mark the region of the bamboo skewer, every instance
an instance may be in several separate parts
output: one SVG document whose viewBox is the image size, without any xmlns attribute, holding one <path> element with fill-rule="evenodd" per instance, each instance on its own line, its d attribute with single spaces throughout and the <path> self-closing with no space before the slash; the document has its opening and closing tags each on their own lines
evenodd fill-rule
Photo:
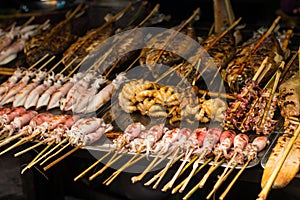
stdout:
<svg viewBox="0 0 300 200">
<path fill-rule="evenodd" d="M 221 200 L 223 200 L 232 187 L 239 177 L 243 172 L 249 164 L 252 159 L 254 158 L 254 154 L 252 154 L 248 159 L 247 161 L 239 171 L 234 178 L 230 183 L 223 193 L 221 195 L 219 198 Z"/>
<path fill-rule="evenodd" d="M 0 142 L 0 147 L 1 147 L 7 144 L 20 137 L 24 135 L 25 133 L 24 132 L 20 132 L 20 133 L 14 135 L 7 138 L 6 138 Z"/>
<path fill-rule="evenodd" d="M 218 163 L 219 159 L 221 158 L 222 152 L 220 152 L 215 158 L 213 163 L 207 172 L 203 177 L 199 183 L 199 187 L 202 188 L 208 179 L 209 177 L 213 172 L 215 167 Z"/>
<path fill-rule="evenodd" d="M 123 154 L 119 154 L 121 155 L 117 156 L 118 154 L 117 150 L 115 153 L 106 164 L 105 166 L 89 177 L 89 181 L 91 181 L 95 178 L 101 174 L 110 166 L 122 157 L 122 155 L 125 155 Z"/>
<path fill-rule="evenodd" d="M 189 166 L 193 164 L 198 157 L 196 156 L 194 157 L 190 160 L 188 164 L 185 165 L 185 166 L 181 171 L 178 176 L 179 177 L 187 170 Z M 172 178 L 162 189 L 161 191 L 165 192 L 169 189 L 171 189 L 173 185 L 171 185 L 173 181 Z"/>
<path fill-rule="evenodd" d="M 35 159 L 35 161 L 31 163 L 30 167 L 29 168 L 31 167 L 40 161 L 47 156 L 56 149 L 62 144 L 68 140 L 65 139 L 63 140 L 51 149 L 49 151 L 43 155 L 41 155 L 41 157 Z M 53 142 L 53 145 L 55 141 L 53 140 L 51 143 Z"/>
<path fill-rule="evenodd" d="M 300 125 L 298 125 L 298 127 L 291 138 L 290 139 L 286 148 L 284 151 L 282 156 L 277 164 L 274 169 L 273 172 L 265 185 L 262 189 L 258 196 L 257 200 L 264 200 L 266 199 L 277 176 L 285 161 L 291 149 L 294 144 L 300 133 Z"/>
<path fill-rule="evenodd" d="M 55 57 L 56 56 L 53 56 L 45 62 L 42 66 L 38 68 L 38 71 L 42 70 L 42 69 L 48 65 Z"/>
<path fill-rule="evenodd" d="M 41 141 L 31 146 L 30 147 L 19 152 L 14 154 L 14 157 L 17 157 L 35 148 L 45 143 L 43 142 L 45 141 Z"/>
<path fill-rule="evenodd" d="M 192 170 L 189 175 L 186 179 L 185 182 L 182 187 L 183 188 L 182 190 L 185 188 L 195 173 L 201 161 L 204 157 L 207 152 L 207 150 L 203 151 L 202 153 L 193 164 L 193 166 Z"/>
<path fill-rule="evenodd" d="M 54 161 L 49 164 L 45 167 L 43 169 L 46 171 L 55 165 L 59 162 L 63 160 L 65 158 L 70 155 L 77 150 L 82 147 L 83 147 L 83 145 L 79 145 L 75 147 L 71 150 Z"/>
<path fill-rule="evenodd" d="M 45 54 L 45 55 L 32 65 L 27 69 L 30 70 L 31 70 L 41 62 L 49 56 L 49 54 Z"/>
<path fill-rule="evenodd" d="M 164 177 L 164 175 L 167 171 L 171 166 L 184 156 L 184 153 L 180 154 L 182 155 L 177 156 L 174 160 L 170 160 L 167 165 L 166 167 L 161 170 L 160 172 L 153 176 L 153 178 L 152 178 L 143 185 L 145 186 L 149 186 L 153 183 L 158 179 L 161 177 Z M 168 168 L 168 169 L 164 169 L 167 168 Z"/>
<path fill-rule="evenodd" d="M 155 164 L 155 163 L 161 155 L 162 155 L 163 151 L 160 151 L 158 154 L 147 167 L 140 175 L 132 177 L 131 179 L 132 183 L 135 183 L 142 180 L 143 177 L 152 169 Z"/>
<path fill-rule="evenodd" d="M 67 144 L 61 148 L 53 154 L 48 157 L 43 161 L 40 163 L 40 167 L 41 166 L 49 160 L 57 155 L 69 146 L 72 144 L 70 143 Z"/>
<path fill-rule="evenodd" d="M 180 166 L 171 180 L 168 184 L 168 189 L 172 188 L 173 185 L 179 176 L 179 175 L 184 167 L 186 163 L 190 157 L 193 151 L 193 149 L 190 149 L 187 153 L 187 154 L 185 158 L 182 162 Z"/>
<path fill-rule="evenodd" d="M 44 148 L 31 162 L 21 171 L 21 175 L 22 174 L 28 169 L 31 167 L 33 162 L 35 162 L 35 160 L 39 158 L 42 154 L 48 150 L 48 148 L 50 148 L 54 143 L 54 141 L 53 141 L 47 145 L 46 148 Z"/>
<path fill-rule="evenodd" d="M 152 16 L 153 15 L 157 12 L 160 6 L 161 5 L 157 4 L 156 5 L 152 10 L 146 17 L 143 21 L 139 23 L 136 27 L 131 30 L 128 35 L 129 35 L 135 31 L 133 30 L 135 30 L 140 27 L 144 25 Z M 95 62 L 100 65 L 97 66 L 100 66 L 104 61 L 110 53 L 111 52 L 113 48 L 115 48 L 119 41 L 121 41 L 127 37 L 127 36 L 125 37 L 121 37 L 117 43 L 115 43 L 113 47 L 111 47 L 109 51 L 105 53 L 105 54 L 99 61 Z M 110 68 L 108 72 L 106 72 L 105 76 L 108 77 L 110 73 L 114 70 L 117 65 L 115 64 Z M 131 68 L 140 57 L 140 54 L 135 61 L 131 63 L 131 65 L 127 68 Z"/>
<path fill-rule="evenodd" d="M 218 179 L 217 183 L 215 184 L 212 190 L 208 196 L 207 195 L 207 199 L 211 198 L 211 197 L 217 190 L 221 185 L 228 177 L 233 171 L 238 164 L 237 163 L 233 166 L 232 167 L 224 177 Z"/>
<path fill-rule="evenodd" d="M 202 170 L 208 163 L 212 161 L 212 157 L 208 159 L 197 169 L 198 170 L 194 173 L 193 177 L 194 176 Z M 175 187 L 173 189 L 171 193 L 174 194 L 180 189 L 181 189 L 184 184 L 185 183 L 187 178 L 184 179 L 184 180 Z M 183 192 L 184 188 L 180 191 Z"/>
<path fill-rule="evenodd" d="M 115 178 L 117 178 L 118 175 L 127 168 L 134 164 L 143 158 L 146 157 L 146 154 L 142 154 L 144 155 L 138 156 L 140 157 L 134 160 L 129 161 L 127 165 L 124 165 L 110 176 L 110 177 L 103 182 L 103 184 L 107 185 L 106 186 L 110 185 Z"/>
<path fill-rule="evenodd" d="M 280 77 L 285 64 L 285 63 L 286 62 L 282 61 L 279 67 L 279 68 L 276 73 L 275 81 L 273 85 L 273 87 L 270 94 L 269 99 L 266 106 L 264 110 L 263 116 L 260 124 L 260 128 L 262 128 L 263 125 L 269 111 L 274 96 L 279 83 Z"/>
<path fill-rule="evenodd" d="M 81 66 L 83 62 L 85 62 L 88 57 L 89 56 L 87 56 L 83 58 L 80 63 L 77 64 L 74 68 L 67 76 L 67 77 L 71 77 L 74 72 Z"/>
<path fill-rule="evenodd" d="M 78 56 L 77 56 L 67 64 L 64 69 L 62 69 L 59 73 L 59 74 L 63 74 L 63 72 L 69 68 L 78 58 Z"/>
<path fill-rule="evenodd" d="M 152 188 L 154 189 L 158 189 L 157 188 L 163 177 L 164 177 L 168 170 L 173 164 L 174 163 L 184 156 L 184 153 L 180 154 L 182 155 L 177 156 L 178 152 L 179 152 L 180 148 L 177 148 L 177 149 L 170 160 L 169 161 L 165 167 L 162 171 L 162 172 L 159 176 L 158 180 L 157 181 L 153 186 Z M 174 157 L 178 156 L 177 157 L 177 158 Z"/>
<path fill-rule="evenodd" d="M 73 181 L 77 181 L 80 177 L 81 178 L 88 172 L 103 160 L 108 156 L 110 155 L 111 151 L 108 152 L 103 156 L 95 162 L 89 167 L 73 179 L 75 180 Z"/>
<path fill-rule="evenodd" d="M 192 196 L 192 194 L 194 194 L 199 188 L 199 183 L 193 187 L 183 198 L 183 200 L 186 200 Z M 214 168 L 214 170 L 218 168 L 219 166 L 220 165 L 223 163 L 221 160 L 218 164 L 220 164 L 218 165 Z"/>
</svg>

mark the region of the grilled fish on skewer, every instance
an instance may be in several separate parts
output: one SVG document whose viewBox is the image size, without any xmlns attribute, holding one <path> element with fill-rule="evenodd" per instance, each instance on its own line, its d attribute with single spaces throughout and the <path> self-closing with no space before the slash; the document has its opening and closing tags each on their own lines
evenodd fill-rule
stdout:
<svg viewBox="0 0 300 200">
<path fill-rule="evenodd" d="M 263 80 L 268 80 L 275 72 L 283 59 L 283 54 L 280 45 L 278 41 L 274 35 L 270 35 L 257 49 L 254 53 L 252 52 L 255 45 L 263 36 L 262 33 L 259 32 L 254 34 L 253 38 L 246 42 L 242 46 L 238 47 L 236 57 L 228 65 L 226 69 L 225 76 L 225 80 L 228 84 L 230 88 L 233 92 L 238 92 L 244 86 L 246 82 L 252 78 L 259 67 L 261 63 L 267 55 L 270 58 L 267 65 L 271 65 L 270 69 L 265 75 L 261 82 L 266 82 Z"/>
<path fill-rule="evenodd" d="M 300 105 L 299 90 L 300 86 L 299 75 L 296 75 L 287 80 L 279 86 L 279 99 L 278 104 L 280 108 L 281 115 L 286 118 L 291 117 L 298 117 L 300 114 Z"/>
<path fill-rule="evenodd" d="M 79 17 L 79 15 L 83 13 L 84 8 L 83 4 L 79 4 L 72 13 L 68 13 L 65 20 L 62 21 L 57 24 L 46 34 L 41 34 L 35 37 L 32 37 L 29 41 L 25 43 L 24 52 L 26 56 L 26 60 L 30 65 L 36 62 L 39 58 L 48 53 L 50 55 L 56 55 L 63 52 L 76 38 L 72 32 L 72 26 L 70 21 L 75 17 Z"/>
</svg>

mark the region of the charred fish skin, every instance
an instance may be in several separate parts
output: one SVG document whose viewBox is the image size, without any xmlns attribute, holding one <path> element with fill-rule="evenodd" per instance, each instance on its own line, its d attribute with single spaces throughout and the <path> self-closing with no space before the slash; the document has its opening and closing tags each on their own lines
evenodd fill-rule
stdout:
<svg viewBox="0 0 300 200">
<path fill-rule="evenodd" d="M 85 36 L 78 38 L 76 42 L 70 45 L 70 46 L 63 54 L 65 59 L 63 61 L 64 64 L 67 65 L 74 59 L 76 58 L 75 62 L 71 65 L 75 66 L 81 62 L 87 55 L 99 46 L 99 45 L 113 34 L 113 26 L 111 25 L 105 28 L 100 32 L 96 30 L 92 30 L 88 32 Z"/>
<path fill-rule="evenodd" d="M 264 83 L 270 79 L 277 69 L 280 63 L 283 59 L 283 53 L 280 46 L 279 42 L 276 38 L 274 34 L 270 35 L 258 48 L 253 54 L 252 50 L 254 46 L 260 37 L 258 37 L 256 33 L 252 38 L 243 45 L 237 48 L 237 53 L 233 60 L 229 63 L 225 71 L 225 75 L 224 80 L 228 83 L 229 87 L 232 92 L 238 92 L 244 86 L 246 82 L 252 78 L 262 62 L 267 55 L 269 57 L 268 62 L 266 66 L 271 65 L 271 67 L 265 75 L 261 82 Z"/>
</svg>

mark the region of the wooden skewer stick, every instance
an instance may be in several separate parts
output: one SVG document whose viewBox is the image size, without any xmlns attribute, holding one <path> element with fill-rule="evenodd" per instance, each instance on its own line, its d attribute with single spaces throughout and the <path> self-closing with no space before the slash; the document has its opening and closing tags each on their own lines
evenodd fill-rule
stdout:
<svg viewBox="0 0 300 200">
<path fill-rule="evenodd" d="M 0 147 L 4 146 L 4 145 L 8 144 L 14 140 L 24 135 L 25 134 L 27 133 L 21 131 L 21 132 L 18 133 L 14 135 L 7 138 L 6 138 L 0 142 Z"/>
<path fill-rule="evenodd" d="M 67 77 L 71 77 L 76 70 L 81 66 L 83 62 L 85 62 L 88 57 L 89 56 L 87 56 L 83 58 L 80 63 L 77 64 L 74 68 L 67 76 Z"/>
<path fill-rule="evenodd" d="M 14 72 L 15 70 L 15 68 L 4 67 L 0 67 L 0 71 L 9 72 Z"/>
<path fill-rule="evenodd" d="M 180 154 L 182 155 L 177 156 L 178 153 L 180 149 L 179 147 L 178 147 L 175 152 L 174 152 L 172 157 L 162 171 L 162 173 L 159 177 L 157 181 L 153 186 L 152 188 L 154 189 L 158 189 L 157 188 L 162 179 L 165 175 L 168 170 L 173 164 L 176 160 L 178 160 L 184 156 L 184 153 Z M 177 157 L 175 158 L 176 155 Z"/>
<path fill-rule="evenodd" d="M 32 163 L 30 167 L 34 165 L 40 161 L 47 156 L 56 149 L 62 144 L 66 142 L 68 139 L 67 140 L 65 139 L 63 140 L 51 149 L 46 153 L 40 157 L 35 160 L 37 161 L 33 162 Z M 54 139 L 53 141 L 55 142 Z"/>
<path fill-rule="evenodd" d="M 45 59 L 49 56 L 49 54 L 45 54 L 45 55 L 32 65 L 27 69 L 30 71 L 32 69 Z"/>
<path fill-rule="evenodd" d="M 253 48 L 252 51 L 252 53 L 255 53 L 258 48 L 269 36 L 275 28 L 281 18 L 279 15 L 273 22 L 269 29 L 267 31 L 260 39 Z"/>
<path fill-rule="evenodd" d="M 212 157 L 208 159 L 197 169 L 198 170 L 194 173 L 193 177 L 194 176 L 202 170 L 208 163 L 212 161 Z M 187 178 L 184 179 L 184 180 L 175 187 L 173 189 L 171 193 L 174 194 L 181 188 L 182 188 L 183 184 L 185 183 Z"/>
<path fill-rule="evenodd" d="M 200 13 L 200 8 L 197 8 L 189 18 L 176 30 L 177 32 L 173 35 L 172 33 L 171 37 L 169 37 L 166 41 L 164 46 L 160 52 L 159 53 L 155 61 L 154 60 L 154 64 L 156 64 L 163 53 L 163 52 L 166 47 L 170 42 L 171 41 L 173 40 L 178 33 L 179 32 L 188 24 Z"/>
<path fill-rule="evenodd" d="M 43 142 L 45 141 L 41 141 L 37 143 L 19 152 L 14 154 L 14 157 L 17 157 L 35 148 L 45 143 Z"/>
<path fill-rule="evenodd" d="M 264 123 L 268 113 L 269 112 L 272 101 L 279 83 L 280 77 L 285 64 L 285 63 L 286 62 L 282 61 L 279 67 L 279 68 L 276 73 L 275 81 L 273 85 L 273 87 L 270 94 L 269 99 L 266 106 L 264 110 L 263 116 L 260 124 L 260 127 L 261 129 L 263 125 L 264 127 Z"/>
<path fill-rule="evenodd" d="M 14 74 L 14 72 L 6 71 L 0 71 L 0 74 L 3 75 L 10 76 Z"/>
<path fill-rule="evenodd" d="M 33 165 L 31 164 L 37 160 L 35 159 L 37 159 L 45 152 L 54 144 L 54 141 L 50 142 L 36 157 L 22 170 L 21 173 L 22 174 L 28 169 L 32 167 Z"/>
<path fill-rule="evenodd" d="M 179 177 L 187 170 L 190 165 L 191 165 L 197 160 L 198 156 L 194 156 L 185 166 L 181 171 L 178 176 Z M 162 189 L 161 191 L 165 192 L 169 189 L 171 189 L 173 185 L 171 185 L 173 181 L 172 178 Z"/>
<path fill-rule="evenodd" d="M 286 32 L 286 36 L 282 44 L 282 49 L 284 52 L 287 48 L 293 33 L 293 30 L 292 29 L 288 29 Z"/>
<path fill-rule="evenodd" d="M 142 179 L 153 167 L 160 156 L 162 155 L 163 151 L 160 151 L 152 161 L 140 175 L 132 177 L 131 179 L 132 183 L 135 183 L 142 180 Z"/>
<path fill-rule="evenodd" d="M 206 155 L 207 151 L 205 149 L 200 156 L 198 158 L 193 164 L 193 166 L 192 170 L 189 175 L 186 179 L 184 184 L 183 185 L 181 189 L 183 191 L 191 179 L 195 173 L 199 165 L 199 164 L 205 155 Z"/>
<path fill-rule="evenodd" d="M 89 181 L 91 181 L 102 173 L 110 166 L 121 158 L 125 153 L 121 154 L 118 156 L 117 157 L 118 153 L 117 150 L 115 153 L 106 164 L 105 166 L 91 176 L 89 177 Z"/>
<path fill-rule="evenodd" d="M 291 138 L 290 139 L 286 148 L 284 151 L 282 156 L 277 164 L 274 169 L 273 172 L 265 185 L 262 189 L 258 196 L 257 200 L 264 200 L 266 199 L 271 188 L 277 176 L 285 161 L 291 149 L 299 135 L 300 131 L 300 125 L 298 125 L 298 127 Z"/>
<path fill-rule="evenodd" d="M 89 167 L 73 179 L 75 180 L 73 181 L 77 181 L 80 177 L 81 178 L 88 172 L 103 160 L 108 156 L 110 155 L 112 151 L 110 151 L 108 152 L 94 163 Z"/>
<path fill-rule="evenodd" d="M 252 154 L 248 159 L 247 161 L 239 171 L 234 178 L 230 183 L 223 193 L 221 195 L 219 198 L 221 200 L 223 200 L 232 187 L 239 177 L 243 172 L 249 164 L 252 159 L 254 158 L 254 154 Z"/>
<path fill-rule="evenodd" d="M 72 144 L 70 143 L 67 144 L 61 148 L 53 154 L 48 157 L 43 161 L 40 163 L 40 167 L 41 166 L 49 160 L 57 155 L 69 146 Z"/>
<path fill-rule="evenodd" d="M 55 165 L 59 162 L 63 160 L 65 158 L 70 155 L 77 150 L 82 147 L 83 147 L 83 145 L 79 145 L 77 146 L 65 154 L 54 161 L 50 163 L 50 164 L 43 168 L 44 170 L 45 171 L 46 171 Z"/>
<path fill-rule="evenodd" d="M 213 172 L 216 165 L 217 165 L 220 158 L 222 154 L 222 152 L 220 152 L 215 158 L 213 164 L 212 164 L 207 172 L 203 177 L 199 183 L 200 188 L 202 188 L 205 184 L 209 177 Z"/>
<path fill-rule="evenodd" d="M 218 181 L 217 181 L 209 195 L 208 194 L 207 199 L 210 199 L 211 197 L 217 190 L 221 185 L 228 177 L 233 171 L 238 164 L 237 163 L 233 166 L 232 167 L 224 177 L 218 179 Z"/>
<path fill-rule="evenodd" d="M 256 79 L 258 78 L 265 67 L 269 58 L 267 55 L 263 61 L 255 74 L 252 79 L 254 81 L 258 80 Z"/>
<path fill-rule="evenodd" d="M 174 160 L 170 160 L 167 165 L 166 167 L 162 169 L 162 170 L 155 175 L 150 180 L 143 185 L 145 186 L 149 186 L 154 182 L 161 177 L 164 177 L 164 175 L 171 166 L 179 160 L 184 156 L 184 153 L 180 154 L 182 155 L 177 156 Z M 167 170 L 165 168 L 169 168 Z"/>
<path fill-rule="evenodd" d="M 69 68 L 78 58 L 78 56 L 77 56 L 67 64 L 64 69 L 62 69 L 59 73 L 59 74 L 63 74 L 63 72 Z"/>
<path fill-rule="evenodd" d="M 133 160 L 126 165 L 123 165 L 120 169 L 115 172 L 107 179 L 102 183 L 106 185 L 106 186 L 110 185 L 115 178 L 117 178 L 118 175 L 127 168 L 134 164 L 145 157 L 146 157 L 146 154 L 142 154 L 144 155 L 139 156 L 139 158 L 138 158 L 134 160 Z"/>
<path fill-rule="evenodd" d="M 172 188 L 173 185 L 179 176 L 179 175 L 184 167 L 186 163 L 190 157 L 193 151 L 193 149 L 190 149 L 187 153 L 186 157 L 185 158 L 182 162 L 180 166 L 171 180 L 168 185 L 168 189 Z"/>
<path fill-rule="evenodd" d="M 48 60 L 39 68 L 38 69 L 39 72 L 41 70 L 48 65 L 55 57 L 56 56 L 53 56 Z"/>
</svg>

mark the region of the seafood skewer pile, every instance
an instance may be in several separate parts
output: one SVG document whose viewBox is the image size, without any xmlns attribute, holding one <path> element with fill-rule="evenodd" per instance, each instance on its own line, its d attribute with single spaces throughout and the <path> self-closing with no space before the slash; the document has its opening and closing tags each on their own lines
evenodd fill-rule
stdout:
<svg viewBox="0 0 300 200">
<path fill-rule="evenodd" d="M 119 104 L 124 111 L 128 113 L 131 113 L 135 111 L 140 111 L 144 115 L 159 117 L 169 117 L 171 125 L 172 124 L 182 119 L 191 118 L 190 122 L 197 120 L 203 122 L 207 122 L 211 119 L 221 122 L 225 116 L 223 114 L 227 107 L 226 102 L 218 98 L 207 100 L 204 98 L 193 97 L 191 90 L 184 91 L 180 91 L 180 89 L 173 86 L 165 86 L 141 79 L 138 80 L 133 80 L 124 84 L 121 91 L 118 96 Z"/>
</svg>

